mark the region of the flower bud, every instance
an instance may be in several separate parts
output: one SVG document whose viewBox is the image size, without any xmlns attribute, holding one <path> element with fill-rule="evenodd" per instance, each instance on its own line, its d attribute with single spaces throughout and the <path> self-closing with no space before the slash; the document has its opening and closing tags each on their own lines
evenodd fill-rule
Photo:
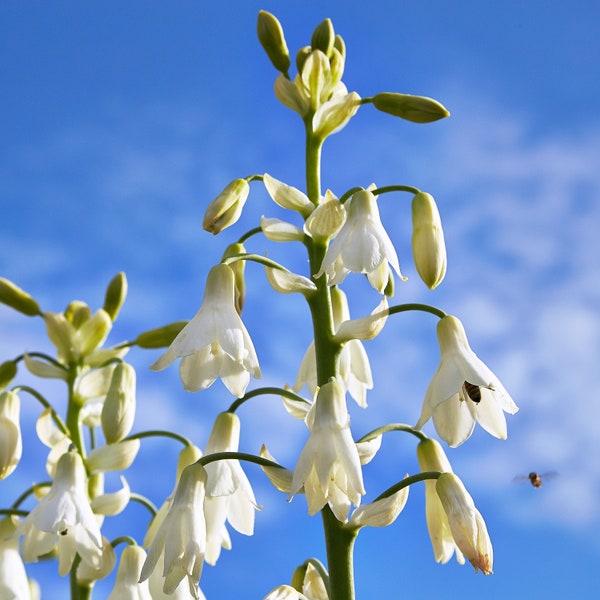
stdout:
<svg viewBox="0 0 600 600">
<path fill-rule="evenodd" d="M 101 423 L 104 435 L 108 444 L 113 444 L 122 440 L 130 431 L 134 423 L 136 404 L 136 372 L 132 366 L 121 361 L 114 369 L 110 385 L 101 411 Z"/>
<path fill-rule="evenodd" d="M 91 310 L 89 306 L 84 302 L 76 300 L 69 303 L 64 312 L 65 317 L 77 330 L 90 318 Z"/>
<path fill-rule="evenodd" d="M 234 290 L 234 302 L 237 314 L 241 315 L 243 308 L 245 297 L 245 289 L 246 291 L 244 274 L 246 261 L 244 260 L 238 260 L 229 264 L 234 274 L 235 289 Z M 242 243 L 233 243 L 226 248 L 222 257 L 222 261 L 229 257 L 244 253 L 247 251 Z"/>
<path fill-rule="evenodd" d="M 346 48 L 345 43 L 342 37 L 338 34 L 336 34 L 334 42 L 334 48 L 340 53 L 341 57 L 345 60 L 346 56 Z"/>
<path fill-rule="evenodd" d="M 306 195 L 297 188 L 288 185 L 272 177 L 266 172 L 263 177 L 263 182 L 269 194 L 275 203 L 284 208 L 294 210 L 299 212 L 305 217 L 309 216 L 315 207 Z"/>
<path fill-rule="evenodd" d="M 334 47 L 335 35 L 334 28 L 331 19 L 327 18 L 319 24 L 314 30 L 311 41 L 311 46 L 313 50 L 320 50 L 329 58 Z"/>
<path fill-rule="evenodd" d="M 249 185 L 246 179 L 237 178 L 230 183 L 208 206 L 205 213 L 203 223 L 203 227 L 206 231 L 217 234 L 228 227 L 236 223 L 240 216 L 249 193 Z"/>
<path fill-rule="evenodd" d="M 362 505 L 355 510 L 350 519 L 347 526 L 352 529 L 366 526 L 375 527 L 384 527 L 389 525 L 394 522 L 404 507 L 408 498 L 409 488 L 408 486 L 387 497 Z"/>
<path fill-rule="evenodd" d="M 332 237 L 337 233 L 344 223 L 346 218 L 346 212 L 343 206 L 330 190 L 327 190 L 322 202 L 313 211 L 305 222 L 305 229 L 315 241 L 326 241 Z"/>
<path fill-rule="evenodd" d="M 311 46 L 305 46 L 298 51 L 296 55 L 296 67 L 299 74 L 302 73 L 303 68 L 306 61 L 308 57 L 309 57 L 313 50 Z"/>
<path fill-rule="evenodd" d="M 329 60 L 325 54 L 319 50 L 313 50 L 304 63 L 300 76 L 303 84 L 309 96 L 311 108 L 315 111 L 320 104 L 327 99 L 327 95 L 331 90 L 331 72 Z"/>
<path fill-rule="evenodd" d="M 114 323 L 127 295 L 127 280 L 124 272 L 120 272 L 111 280 L 107 288 L 103 307 L 104 309 Z"/>
<path fill-rule="evenodd" d="M 295 111 L 302 117 L 306 115 L 310 108 L 310 100 L 301 83 L 298 85 L 301 79 L 297 75 L 294 82 L 286 78 L 284 75 L 280 74 L 275 81 L 274 90 L 276 97 L 281 103 Z"/>
<path fill-rule="evenodd" d="M 37 316 L 42 314 L 41 310 L 37 302 L 30 295 L 10 281 L 4 278 L 0 278 L 0 302 L 28 316 Z"/>
<path fill-rule="evenodd" d="M 2 390 L 8 386 L 16 375 L 17 371 L 17 367 L 15 361 L 4 361 L 0 366 L 0 390 Z"/>
<path fill-rule="evenodd" d="M 167 325 L 144 332 L 138 335 L 134 343 L 141 348 L 150 349 L 161 348 L 170 346 L 173 341 L 188 322 L 184 320 L 171 323 Z"/>
<path fill-rule="evenodd" d="M 312 124 L 314 134 L 323 140 L 330 135 L 342 129 L 356 113 L 360 106 L 360 97 L 355 91 L 345 95 L 332 97 L 330 100 L 319 106 L 314 115 Z"/>
<path fill-rule="evenodd" d="M 267 218 L 263 216 L 261 218 L 261 228 L 263 233 L 267 239 L 277 242 L 300 241 L 304 240 L 304 233 L 301 229 L 290 223 L 274 218 Z"/>
<path fill-rule="evenodd" d="M 373 103 L 376 108 L 381 111 L 416 123 L 426 123 L 433 122 L 446 117 L 450 114 L 442 104 L 431 98 L 405 94 L 384 92 L 378 94 L 373 97 Z"/>
<path fill-rule="evenodd" d="M 275 16 L 265 10 L 260 10 L 257 23 L 257 34 L 260 42 L 272 63 L 276 69 L 284 74 L 288 72 L 290 65 L 290 58 L 283 30 L 281 25 Z"/>
<path fill-rule="evenodd" d="M 19 420 L 20 408 L 20 400 L 17 394 L 12 391 L 5 391 L 0 394 L 0 479 L 4 479 L 14 471 L 22 455 L 22 440 Z"/>
<path fill-rule="evenodd" d="M 460 550 L 472 564 L 476 571 L 481 570 L 485 575 L 492 574 L 493 550 L 484 520 L 475 506 L 472 498 L 458 477 L 452 473 L 442 473 L 436 483 L 436 490 L 447 517 L 454 541 Z"/>
<path fill-rule="evenodd" d="M 85 461 L 88 473 L 125 470 L 132 464 L 139 450 L 140 444 L 140 439 L 131 439 L 114 444 L 100 447 L 91 451 Z"/>
<path fill-rule="evenodd" d="M 422 192 L 415 195 L 412 202 L 412 248 L 416 269 L 424 283 L 432 290 L 439 285 L 445 276 L 447 262 L 443 231 L 440 216 L 435 201 L 431 195 Z"/>
<path fill-rule="evenodd" d="M 388 315 L 388 305 L 385 295 L 380 303 L 369 316 L 345 321 L 341 323 L 333 339 L 337 342 L 344 343 L 352 339 L 367 340 L 371 340 L 379 334 L 385 325 Z"/>
<path fill-rule="evenodd" d="M 265 267 L 267 278 L 272 287 L 279 293 L 288 294 L 297 292 L 301 293 L 306 297 L 312 295 L 317 289 L 315 284 L 307 278 L 289 271 L 275 268 Z"/>
</svg>

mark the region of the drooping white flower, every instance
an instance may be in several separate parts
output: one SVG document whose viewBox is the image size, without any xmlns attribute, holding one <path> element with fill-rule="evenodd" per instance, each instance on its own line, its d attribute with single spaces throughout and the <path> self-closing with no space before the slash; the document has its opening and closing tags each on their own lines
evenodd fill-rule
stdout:
<svg viewBox="0 0 600 600">
<path fill-rule="evenodd" d="M 376 199 L 370 190 L 360 190 L 354 194 L 346 204 L 347 217 L 343 226 L 329 245 L 320 268 L 314 277 L 318 278 L 326 273 L 329 285 L 341 283 L 349 272 L 362 273 L 366 274 L 370 282 L 382 294 L 385 288 L 381 290 L 383 280 L 378 269 L 388 264 L 392 266 L 399 277 L 403 278 L 395 249 L 381 222 Z"/>
<path fill-rule="evenodd" d="M 13 535 L 15 531 L 15 526 L 13 518 L 9 517 L 5 517 L 0 522 L 0 598 L 23 600 L 31 600 L 31 596 L 29 584 L 23 561 L 19 552 L 18 543 L 18 539 Z"/>
<path fill-rule="evenodd" d="M 436 489 L 442 505 L 447 516 L 450 528 L 456 544 L 474 567 L 476 571 L 480 570 L 486 575 L 491 574 L 493 565 L 493 550 L 484 520 L 476 508 L 472 498 L 458 477 L 452 473 L 442 473 L 436 483 Z"/>
<path fill-rule="evenodd" d="M 100 561 L 95 567 L 84 561 L 80 561 L 76 571 L 77 582 L 82 585 L 93 585 L 95 581 L 105 578 L 112 572 L 116 564 L 116 557 L 113 546 L 107 538 L 102 537 L 102 551 Z"/>
<path fill-rule="evenodd" d="M 293 476 L 291 495 L 297 494 L 304 485 L 310 515 L 314 514 L 328 504 L 337 518 L 344 523 L 347 519 L 351 504 L 359 506 L 364 489 L 359 455 L 351 434 L 343 386 L 333 378 L 321 387 L 316 398 L 314 407 L 307 420 L 311 433 L 299 457 Z"/>
<path fill-rule="evenodd" d="M 202 305 L 193 319 L 182 329 L 166 352 L 152 365 L 151 369 L 160 370 L 165 368 L 177 358 L 181 358 L 180 373 L 184 388 L 189 391 L 196 391 L 208 388 L 219 376 L 231 393 L 238 397 L 243 397 L 251 375 L 258 379 L 261 375 L 258 361 L 252 341 L 243 323 L 235 309 L 235 282 L 233 270 L 225 264 L 218 264 L 211 269 L 208 276 Z"/>
<path fill-rule="evenodd" d="M 229 522 L 236 531 L 246 535 L 253 535 L 255 511 L 258 508 L 252 488 L 238 460 L 219 460 L 207 464 L 205 468 L 207 473 L 206 496 L 204 507 L 207 534 L 206 551 L 206 561 L 213 566 L 220 556 L 221 548 L 230 549 L 231 543 L 225 522 Z M 239 447 L 240 423 L 236 413 L 224 412 L 217 416 L 206 447 L 205 456 L 219 452 L 236 452 Z"/>
<path fill-rule="evenodd" d="M 99 566 L 102 550 L 102 541 L 99 527 L 90 505 L 87 493 L 87 477 L 81 456 L 74 450 L 62 455 L 58 462 L 55 477 L 49 492 L 28 515 L 17 528 L 15 535 L 23 535 L 22 551 L 24 559 L 29 562 L 36 562 L 38 558 L 49 551 L 58 541 L 59 573 L 63 577 L 70 569 L 76 554 L 93 566 Z"/>
<path fill-rule="evenodd" d="M 450 560 L 454 553 L 459 564 L 464 564 L 465 560 L 453 537 L 449 522 L 436 490 L 436 482 L 432 480 L 425 480 L 425 505 L 427 526 L 436 562 L 445 564 Z M 432 471 L 441 473 L 446 472 L 452 473 L 452 468 L 439 442 L 430 438 L 418 442 L 417 451 L 417 457 L 422 472 Z"/>
<path fill-rule="evenodd" d="M 458 318 L 448 315 L 439 320 L 437 327 L 437 333 L 441 356 L 439 365 L 427 389 L 420 417 L 416 427 L 420 428 L 432 417 L 437 432 L 452 448 L 461 444 L 469 438 L 477 422 L 492 435 L 501 439 L 507 439 L 507 430 L 504 412 L 515 414 L 518 408 L 508 393 L 494 374 L 476 355 L 469 346 L 463 325 Z"/>
<path fill-rule="evenodd" d="M 194 598 L 199 599 L 198 584 L 203 566 L 206 548 L 206 526 L 203 509 L 207 476 L 204 467 L 198 463 L 193 463 L 184 469 L 179 480 L 171 506 L 151 544 L 139 578 L 140 581 L 145 581 L 156 567 L 158 560 L 164 556 L 162 570 L 164 578 L 163 591 L 167 594 L 172 594 L 183 579 L 187 578 L 190 593 Z"/>
<path fill-rule="evenodd" d="M 22 441 L 20 424 L 19 420 L 20 408 L 20 400 L 18 395 L 13 391 L 7 390 L 0 393 L 0 479 L 4 479 L 14 471 L 22 455 Z"/>
<path fill-rule="evenodd" d="M 123 549 L 120 560 L 114 587 L 107 600 L 153 600 L 149 590 L 148 581 L 140 581 L 140 574 L 146 555 L 145 551 L 140 547 L 136 545 L 129 545 Z"/>
<path fill-rule="evenodd" d="M 366 392 L 373 387 L 372 375 L 367 354 L 360 340 L 356 339 L 350 339 L 344 344 L 339 357 L 339 380 L 357 403 L 363 408 L 367 406 L 366 397 Z M 316 360 L 314 342 L 312 342 L 303 358 L 293 389 L 298 392 L 305 384 L 312 396 L 317 392 L 317 383 Z M 331 291 L 334 327 L 337 331 L 342 323 L 351 321 L 347 299 L 343 291 L 338 287 L 333 287 Z"/>
</svg>

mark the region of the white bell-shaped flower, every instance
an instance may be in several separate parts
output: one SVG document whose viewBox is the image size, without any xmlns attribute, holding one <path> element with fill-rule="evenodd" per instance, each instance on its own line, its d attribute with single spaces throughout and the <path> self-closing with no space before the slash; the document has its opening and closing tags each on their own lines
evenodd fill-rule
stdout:
<svg viewBox="0 0 600 600">
<path fill-rule="evenodd" d="M 62 455 L 57 464 L 56 474 L 49 492 L 28 515 L 17 528 L 15 535 L 23 535 L 22 551 L 24 559 L 29 562 L 36 562 L 40 556 L 46 553 L 58 542 L 59 565 L 59 574 L 62 576 L 69 572 L 76 554 L 96 568 L 99 564 L 102 552 L 102 540 L 99 526 L 90 506 L 87 491 L 87 479 L 84 465 L 80 455 L 75 451 L 69 451 Z"/>
<path fill-rule="evenodd" d="M 203 466 L 198 463 L 193 463 L 184 469 L 179 480 L 172 503 L 149 548 L 147 557 L 144 563 L 139 580 L 143 581 L 147 580 L 161 558 L 164 557 L 162 570 L 164 577 L 163 591 L 167 594 L 172 594 L 183 579 L 187 578 L 190 594 L 195 598 L 199 597 L 197 587 L 203 567 L 206 548 L 206 526 L 203 507 L 205 498 L 206 472 Z"/>
<path fill-rule="evenodd" d="M 140 547 L 136 545 L 129 545 L 123 549 L 120 560 L 114 587 L 107 600 L 153 600 L 149 590 L 148 581 L 140 581 L 140 574 L 146 555 L 145 551 Z"/>
<path fill-rule="evenodd" d="M 297 494 L 304 485 L 310 515 L 314 514 L 323 508 L 328 503 L 337 519 L 343 522 L 347 520 L 351 503 L 359 507 L 364 490 L 359 454 L 350 432 L 350 419 L 347 411 L 344 387 L 334 379 L 320 387 L 312 412 L 306 420 L 311 433 L 299 457 L 293 476 L 291 495 Z"/>
<path fill-rule="evenodd" d="M 22 455 L 22 441 L 21 430 L 19 421 L 20 409 L 20 400 L 18 395 L 12 391 L 8 390 L 0 393 L 0 479 L 3 479 L 12 473 L 16 467 Z"/>
<path fill-rule="evenodd" d="M 219 376 L 231 393 L 238 397 L 243 397 L 251 375 L 258 379 L 261 375 L 257 356 L 251 339 L 243 323 L 235 309 L 235 280 L 233 270 L 225 264 L 218 264 L 211 269 L 208 276 L 202 305 L 193 319 L 182 329 L 166 352 L 152 365 L 151 369 L 160 370 L 165 368 L 177 358 L 181 358 L 180 374 L 185 390 L 196 391 L 208 388 Z"/>
<path fill-rule="evenodd" d="M 379 292 L 383 293 L 382 285 L 383 279 L 380 275 L 380 267 L 390 264 L 400 278 L 404 278 L 401 273 L 398 258 L 394 247 L 381 221 L 375 195 L 370 190 L 360 190 L 354 194 L 346 204 L 347 217 L 344 224 L 328 247 L 319 271 L 315 275 L 316 279 L 326 273 L 329 285 L 341 283 L 349 272 L 362 273 L 366 274 L 372 284 Z"/>
<path fill-rule="evenodd" d="M 258 508 L 252 488 L 238 460 L 217 460 L 206 465 L 207 478 L 206 497 L 204 505 L 207 532 L 206 561 L 213 566 L 218 559 L 222 548 L 230 549 L 231 543 L 226 526 L 227 521 L 237 531 L 246 535 L 252 535 L 254 531 L 255 510 Z M 236 414 L 224 411 L 217 416 L 207 444 L 205 455 L 221 452 L 235 452 L 239 449 L 240 421 Z"/>
<path fill-rule="evenodd" d="M 507 428 L 504 413 L 515 414 L 518 408 L 508 393 L 494 374 L 476 355 L 470 348 L 463 325 L 458 318 L 448 315 L 439 320 L 437 327 L 437 333 L 441 356 L 440 363 L 426 391 L 421 415 L 415 427 L 420 428 L 432 417 L 437 432 L 452 448 L 461 444 L 469 438 L 477 422 L 492 435 L 500 439 L 507 439 Z"/>
<path fill-rule="evenodd" d="M 18 543 L 18 539 L 13 535 L 15 531 L 15 520 L 10 517 L 5 517 L 0 522 L 0 598 L 26 600 L 32 600 L 29 584 L 23 561 L 19 552 Z"/>
</svg>

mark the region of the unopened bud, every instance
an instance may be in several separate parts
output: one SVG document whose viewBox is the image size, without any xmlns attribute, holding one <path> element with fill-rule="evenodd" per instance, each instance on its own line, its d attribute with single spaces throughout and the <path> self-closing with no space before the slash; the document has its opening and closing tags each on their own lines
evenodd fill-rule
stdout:
<svg viewBox="0 0 600 600">
<path fill-rule="evenodd" d="M 243 308 L 245 297 L 245 290 L 246 290 L 244 273 L 246 261 L 244 260 L 238 260 L 228 264 L 234 273 L 235 288 L 234 291 L 234 303 L 237 313 L 241 315 Z M 242 254 L 246 252 L 244 245 L 240 243 L 233 243 L 227 247 L 222 257 L 222 261 L 227 258 L 235 255 Z"/>
<path fill-rule="evenodd" d="M 101 423 L 104 435 L 108 445 L 121 441 L 130 431 L 134 423 L 136 404 L 136 373 L 132 366 L 123 362 L 119 362 L 113 372 L 110 385 L 101 411 Z"/>
<path fill-rule="evenodd" d="M 236 223 L 240 216 L 249 193 L 249 185 L 246 179 L 239 178 L 232 181 L 208 206 L 205 213 L 203 223 L 203 227 L 206 231 L 217 234 L 228 227 Z"/>
<path fill-rule="evenodd" d="M 311 296 L 317 290 L 316 286 L 312 281 L 305 277 L 291 272 L 275 268 L 265 267 L 267 278 L 274 290 L 280 293 L 287 294 L 298 292 L 307 297 Z"/>
<path fill-rule="evenodd" d="M 313 211 L 305 222 L 305 229 L 315 241 L 326 241 L 335 235 L 340 229 L 344 223 L 346 218 L 346 212 L 343 206 L 335 196 L 327 189 L 323 201 Z"/>
<path fill-rule="evenodd" d="M 259 12 L 257 24 L 257 34 L 260 42 L 272 63 L 276 69 L 284 74 L 288 72 L 290 65 L 290 58 L 282 27 L 276 17 L 267 11 L 261 10 Z"/>
<path fill-rule="evenodd" d="M 169 347 L 175 338 L 185 326 L 189 322 L 184 320 L 171 323 L 167 325 L 144 332 L 137 336 L 134 343 L 141 348 L 150 349 Z"/>
<path fill-rule="evenodd" d="M 412 238 L 412 248 L 416 269 L 424 283 L 432 290 L 439 285 L 445 276 L 447 263 L 446 251 L 442 226 L 440 216 L 434 198 L 429 194 L 421 192 L 415 195 L 412 202 L 412 223 L 413 227 Z"/>
<path fill-rule="evenodd" d="M 87 304 L 82 301 L 77 300 L 70 302 L 64 312 L 65 317 L 77 330 L 90 318 L 91 310 Z"/>
<path fill-rule="evenodd" d="M 0 278 L 0 302 L 28 316 L 37 316 L 42 314 L 38 303 L 26 292 L 10 281 L 4 278 Z"/>
<path fill-rule="evenodd" d="M 5 391 L 0 394 L 0 439 L 2 443 L 0 445 L 0 479 L 4 479 L 14 471 L 22 455 L 22 442 L 20 425 L 19 421 L 20 409 L 20 400 L 18 395 L 13 391 Z"/>
<path fill-rule="evenodd" d="M 331 92 L 331 72 L 329 60 L 325 54 L 319 50 L 314 50 L 307 58 L 300 73 L 303 84 L 310 98 L 311 107 L 315 110 L 323 102 L 327 99 L 327 95 Z"/>
<path fill-rule="evenodd" d="M 312 52 L 312 46 L 305 46 L 298 51 L 296 55 L 296 66 L 298 74 L 302 73 L 304 66 L 305 62 Z"/>
<path fill-rule="evenodd" d="M 446 117 L 450 114 L 442 104 L 431 98 L 405 94 L 384 92 L 378 94 L 373 97 L 373 103 L 378 110 L 404 119 L 416 123 L 426 123 L 433 122 Z"/>
<path fill-rule="evenodd" d="M 17 364 L 13 361 L 7 361 L 0 364 L 0 390 L 2 390 L 8 386 L 11 382 L 15 376 L 17 372 Z"/>
<path fill-rule="evenodd" d="M 114 322 L 123 304 L 127 294 L 127 280 L 124 272 L 119 272 L 110 282 L 107 288 L 103 307 L 113 322 Z"/>
<path fill-rule="evenodd" d="M 329 58 L 334 47 L 335 35 L 334 28 L 331 19 L 327 18 L 316 27 L 313 33 L 311 41 L 311 47 L 315 50 L 320 50 Z"/>
<path fill-rule="evenodd" d="M 345 61 L 346 55 L 346 47 L 342 37 L 338 34 L 336 34 L 334 42 L 334 48 L 337 49 L 340 54 Z"/>
<path fill-rule="evenodd" d="M 265 173 L 263 177 L 263 182 L 269 194 L 276 204 L 284 208 L 294 210 L 300 212 L 305 218 L 314 210 L 314 205 L 306 195 L 297 188 L 288 185 L 276 179 Z"/>
</svg>

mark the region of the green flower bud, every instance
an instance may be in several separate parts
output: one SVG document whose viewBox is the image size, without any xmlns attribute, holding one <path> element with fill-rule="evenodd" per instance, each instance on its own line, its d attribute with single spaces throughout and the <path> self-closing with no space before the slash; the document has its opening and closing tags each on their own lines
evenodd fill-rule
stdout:
<svg viewBox="0 0 600 600">
<path fill-rule="evenodd" d="M 301 79 L 310 98 L 310 103 L 313 110 L 316 110 L 319 105 L 326 100 L 331 91 L 331 70 L 329 61 L 326 55 L 319 50 L 315 50 L 309 55 L 304 64 L 301 74 Z"/>
<path fill-rule="evenodd" d="M 4 278 L 0 278 L 0 302 L 28 316 L 37 316 L 42 314 L 41 310 L 37 302 L 26 292 L 10 281 Z"/>
<path fill-rule="evenodd" d="M 305 46 L 298 51 L 296 55 L 296 67 L 298 73 L 302 73 L 303 68 L 306 61 L 312 52 L 312 46 Z"/>
<path fill-rule="evenodd" d="M 249 194 L 249 185 L 246 179 L 239 178 L 234 180 L 221 192 L 217 198 L 210 203 L 205 212 L 203 223 L 203 228 L 208 231 L 216 235 L 226 228 L 236 223 L 240 216 L 244 205 Z"/>
<path fill-rule="evenodd" d="M 90 318 L 91 310 L 87 304 L 77 300 L 70 303 L 65 310 L 64 313 L 65 318 L 77 329 L 78 329 Z"/>
<path fill-rule="evenodd" d="M 334 48 L 337 49 L 340 54 L 345 61 L 346 55 L 346 48 L 345 43 L 340 35 L 336 34 L 334 42 Z"/>
<path fill-rule="evenodd" d="M 101 411 L 101 425 L 107 443 L 112 444 L 120 441 L 127 436 L 133 425 L 136 407 L 136 372 L 132 366 L 121 361 L 114 369 L 108 391 Z"/>
<path fill-rule="evenodd" d="M 167 325 L 144 332 L 138 335 L 134 342 L 137 345 L 141 348 L 150 349 L 169 347 L 175 338 L 188 322 L 189 321 L 182 321 L 174 322 Z"/>
<path fill-rule="evenodd" d="M 442 104 L 431 98 L 397 93 L 386 93 L 388 92 L 375 95 L 372 100 L 376 108 L 381 111 L 416 123 L 426 123 L 433 122 L 446 117 L 450 114 Z"/>
<path fill-rule="evenodd" d="M 321 50 L 329 58 L 334 47 L 335 35 L 333 24 L 328 17 L 317 26 L 313 33 L 311 41 L 311 47 L 315 50 Z"/>
<path fill-rule="evenodd" d="M 334 48 L 331 53 L 330 61 L 331 79 L 330 84 L 332 92 L 335 87 L 341 80 L 343 75 L 345 64 L 345 59 L 341 53 L 336 49 Z"/>
<path fill-rule="evenodd" d="M 413 227 L 412 240 L 412 248 L 416 268 L 423 282 L 432 290 L 439 285 L 445 276 L 447 262 L 443 231 L 440 216 L 435 201 L 431 195 L 422 192 L 415 195 L 412 202 L 412 223 Z"/>
<path fill-rule="evenodd" d="M 127 280 L 124 272 L 120 272 L 111 280 L 107 288 L 103 307 L 113 322 L 114 322 L 122 306 L 127 294 Z"/>
<path fill-rule="evenodd" d="M 234 292 L 235 296 L 234 302 L 237 313 L 241 316 L 245 298 L 245 290 L 246 290 L 244 273 L 246 261 L 244 260 L 239 260 L 229 264 L 234 274 L 235 288 Z M 222 257 L 222 261 L 227 258 L 234 255 L 241 254 L 246 252 L 244 245 L 240 243 L 233 243 L 227 247 Z"/>
<path fill-rule="evenodd" d="M 272 63 L 276 69 L 284 74 L 288 72 L 290 65 L 290 58 L 282 27 L 276 17 L 267 11 L 261 10 L 259 12 L 257 24 L 257 34 L 260 42 Z"/>
<path fill-rule="evenodd" d="M 8 386 L 14 378 L 17 372 L 17 364 L 13 361 L 6 361 L 0 365 L 0 390 L 2 390 Z"/>
</svg>

